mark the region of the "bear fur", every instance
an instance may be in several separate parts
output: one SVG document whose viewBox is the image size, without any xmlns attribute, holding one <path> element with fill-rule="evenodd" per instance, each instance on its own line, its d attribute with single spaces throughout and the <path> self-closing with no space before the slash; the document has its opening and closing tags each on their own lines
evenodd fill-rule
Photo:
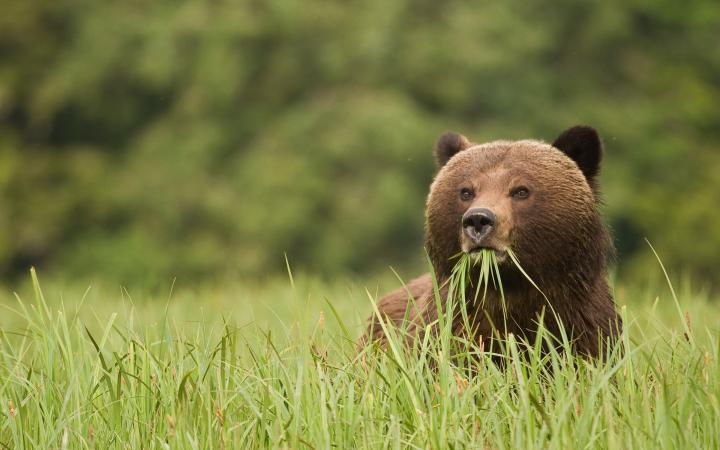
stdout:
<svg viewBox="0 0 720 450">
<path fill-rule="evenodd" d="M 573 352 L 592 357 L 601 356 L 603 343 L 617 335 L 621 325 L 607 279 L 607 263 L 614 251 L 611 239 L 598 210 L 600 204 L 597 181 L 603 150 L 597 131 L 587 126 L 576 126 L 565 131 L 551 145 L 538 140 L 498 141 L 477 145 L 457 133 L 445 133 L 437 142 L 435 154 L 439 169 L 431 186 L 426 207 L 426 248 L 443 300 L 447 295 L 447 283 L 459 252 L 471 253 L 481 248 L 492 248 L 498 257 L 505 298 L 505 311 L 498 291 L 490 288 L 484 301 L 468 303 L 467 308 L 473 330 L 468 330 L 460 317 L 453 322 L 454 334 L 468 334 L 481 341 L 512 333 L 533 343 L 539 320 L 556 337 L 561 336 L 561 326 L 572 342 Z M 377 308 L 387 324 L 403 328 L 410 342 L 430 330 L 438 315 L 431 274 L 425 274 L 381 299 Z M 493 220 L 489 232 L 475 233 L 464 217 L 484 210 Z M 368 331 L 361 341 L 374 340 L 383 341 L 385 336 L 377 315 L 372 314 Z M 524 270 L 543 292 L 533 286 L 511 261 L 506 252 L 508 246 L 512 249 Z M 466 299 L 473 299 L 473 293 L 467 292 Z"/>
</svg>

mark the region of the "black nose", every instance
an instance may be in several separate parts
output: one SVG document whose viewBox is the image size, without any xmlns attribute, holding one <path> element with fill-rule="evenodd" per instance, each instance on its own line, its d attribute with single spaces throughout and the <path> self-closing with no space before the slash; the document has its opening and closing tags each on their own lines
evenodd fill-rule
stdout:
<svg viewBox="0 0 720 450">
<path fill-rule="evenodd" d="M 462 222 L 463 228 L 466 235 L 478 243 L 486 236 L 490 233 L 495 226 L 496 222 L 496 217 L 494 213 L 488 209 L 484 208 L 474 208 L 469 210 L 464 214 Z"/>
</svg>

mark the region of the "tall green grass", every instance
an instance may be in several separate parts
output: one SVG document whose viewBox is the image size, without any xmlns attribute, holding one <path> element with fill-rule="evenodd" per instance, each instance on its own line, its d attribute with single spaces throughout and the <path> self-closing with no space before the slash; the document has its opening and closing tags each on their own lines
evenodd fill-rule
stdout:
<svg viewBox="0 0 720 450">
<path fill-rule="evenodd" d="M 361 317 L 373 307 L 359 298 L 358 290 L 294 280 L 293 286 L 273 284 L 250 293 L 236 287 L 231 291 L 177 292 L 168 298 L 140 301 L 104 292 L 60 298 L 59 291 L 46 295 L 33 275 L 32 293 L 3 301 L 0 337 L 0 448 L 590 448 L 720 448 L 720 334 L 717 329 L 720 306 L 688 288 L 677 293 L 677 308 L 664 287 L 618 289 L 625 327 L 621 339 L 625 348 L 603 361 L 591 362 L 558 352 L 543 354 L 535 343 L 523 343 L 510 336 L 502 351 L 509 364 L 502 368 L 468 342 L 466 358 L 448 354 L 454 338 L 441 325 L 438 337 L 427 335 L 414 351 L 406 351 L 395 334 L 386 352 L 368 347 L 358 352 L 355 342 L 363 327 Z"/>
</svg>

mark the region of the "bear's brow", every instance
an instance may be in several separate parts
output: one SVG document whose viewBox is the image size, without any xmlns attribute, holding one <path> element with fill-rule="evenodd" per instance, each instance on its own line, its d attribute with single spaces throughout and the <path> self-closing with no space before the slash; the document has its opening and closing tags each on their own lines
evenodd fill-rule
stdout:
<svg viewBox="0 0 720 450">
<path fill-rule="evenodd" d="M 509 151 L 510 151 L 512 142 L 508 141 L 497 141 L 491 143 L 479 145 L 474 147 L 473 158 L 476 162 L 482 162 L 482 169 L 483 171 L 495 168 L 501 165 L 505 160 Z"/>
</svg>

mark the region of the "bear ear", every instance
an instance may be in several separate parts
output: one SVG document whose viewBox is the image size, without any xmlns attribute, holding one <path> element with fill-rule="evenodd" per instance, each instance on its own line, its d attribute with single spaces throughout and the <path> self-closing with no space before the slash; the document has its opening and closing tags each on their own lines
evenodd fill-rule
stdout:
<svg viewBox="0 0 720 450">
<path fill-rule="evenodd" d="M 589 126 L 579 125 L 566 130 L 554 141 L 552 145 L 562 151 L 576 163 L 585 176 L 591 187 L 595 190 L 595 178 L 599 172 L 603 151 L 601 140 L 596 130 Z"/>
<path fill-rule="evenodd" d="M 452 132 L 446 132 L 438 139 L 435 150 L 435 154 L 438 168 L 442 168 L 455 154 L 472 146 L 472 143 L 464 136 L 460 134 Z"/>
</svg>

